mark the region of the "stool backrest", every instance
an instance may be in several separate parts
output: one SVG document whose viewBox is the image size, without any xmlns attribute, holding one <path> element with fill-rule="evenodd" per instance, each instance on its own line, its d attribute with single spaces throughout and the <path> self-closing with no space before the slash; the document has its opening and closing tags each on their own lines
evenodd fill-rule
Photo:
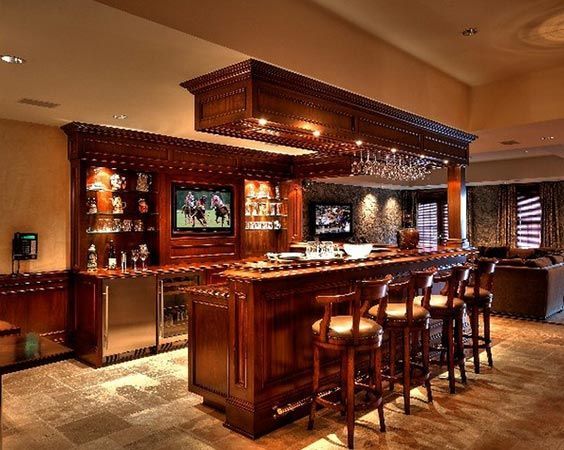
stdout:
<svg viewBox="0 0 564 450">
<path fill-rule="evenodd" d="M 451 269 L 451 273 L 447 280 L 447 309 L 454 309 L 454 298 L 462 298 L 468 284 L 469 277 L 470 273 L 470 266 L 456 266 Z"/>
<path fill-rule="evenodd" d="M 422 295 L 422 306 L 428 309 L 431 297 L 434 277 L 436 274 L 436 270 L 432 268 L 424 271 L 415 271 L 411 272 L 408 295 L 408 305 L 412 306 L 407 308 L 408 320 L 412 318 L 413 310 L 413 303 L 416 295 Z M 409 315 L 411 310 L 411 316 Z"/>
<path fill-rule="evenodd" d="M 356 290 L 359 294 L 361 304 L 360 315 L 364 316 L 370 307 L 374 305 L 379 305 L 378 314 L 376 320 L 379 324 L 383 324 L 388 300 L 388 287 L 393 278 L 392 275 L 387 275 L 385 278 L 377 280 L 361 280 L 356 283 Z"/>
<path fill-rule="evenodd" d="M 476 267 L 473 271 L 474 283 L 473 293 L 475 298 L 479 297 L 479 291 L 480 287 L 484 287 L 488 291 L 492 292 L 493 286 L 493 275 L 495 271 L 496 266 L 498 262 L 496 259 L 486 259 L 484 258 L 477 261 Z"/>
<path fill-rule="evenodd" d="M 321 342 L 327 342 L 328 332 L 333 312 L 333 305 L 338 304 L 347 303 L 349 307 L 349 313 L 353 318 L 353 338 L 356 342 L 359 338 L 360 310 L 360 298 L 359 291 L 355 291 L 349 293 L 337 295 L 316 295 L 316 302 L 323 305 L 324 305 L 324 315 L 320 325 L 320 330 L 319 337 Z"/>
</svg>

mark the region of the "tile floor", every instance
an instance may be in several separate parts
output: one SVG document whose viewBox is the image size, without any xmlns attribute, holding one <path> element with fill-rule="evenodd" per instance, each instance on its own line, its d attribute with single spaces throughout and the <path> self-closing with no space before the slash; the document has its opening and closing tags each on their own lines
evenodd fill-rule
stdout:
<svg viewBox="0 0 564 450">
<path fill-rule="evenodd" d="M 253 442 L 223 428 L 221 414 L 201 405 L 199 397 L 187 392 L 187 356 L 185 349 L 156 356 L 95 370 L 73 360 L 9 375 L 4 378 L 3 431 L 3 449 L 211 449 L 345 449 L 346 431 L 340 415 L 321 410 L 314 431 L 307 431 L 305 418 Z M 564 326 L 495 317 L 493 323 L 495 368 L 484 368 L 482 375 L 475 375 L 469 362 L 469 381 L 466 386 L 458 385 L 457 395 L 448 395 L 448 381 L 442 376 L 433 380 L 434 404 L 424 403 L 424 390 L 413 389 L 412 416 L 402 414 L 402 398 L 394 393 L 387 396 L 385 409 L 388 432 L 384 434 L 377 432 L 377 415 L 372 412 L 357 418 L 356 446 L 361 449 L 378 447 L 394 449 L 422 448 L 431 449 L 564 449 Z"/>
</svg>

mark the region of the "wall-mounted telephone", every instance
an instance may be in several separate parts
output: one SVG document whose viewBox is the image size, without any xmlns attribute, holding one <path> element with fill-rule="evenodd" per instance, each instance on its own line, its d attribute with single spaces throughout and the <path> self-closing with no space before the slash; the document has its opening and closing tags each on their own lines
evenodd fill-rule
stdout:
<svg viewBox="0 0 564 450">
<path fill-rule="evenodd" d="M 18 232 L 14 234 L 12 249 L 12 274 L 17 275 L 20 269 L 19 265 L 21 260 L 37 259 L 38 249 L 38 233 L 24 233 Z M 17 260 L 17 270 L 14 271 L 14 264 Z"/>
</svg>

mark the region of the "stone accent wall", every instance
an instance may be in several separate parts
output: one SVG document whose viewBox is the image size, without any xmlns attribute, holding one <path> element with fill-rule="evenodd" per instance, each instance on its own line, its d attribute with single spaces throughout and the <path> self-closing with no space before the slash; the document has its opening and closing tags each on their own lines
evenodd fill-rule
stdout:
<svg viewBox="0 0 564 450">
<path fill-rule="evenodd" d="M 354 238 L 364 237 L 369 242 L 385 244 L 396 244 L 396 232 L 402 223 L 402 212 L 400 191 L 317 182 L 308 182 L 304 187 L 304 217 L 304 240 L 313 240 L 309 228 L 309 205 L 313 202 L 344 203 L 353 203 L 353 228 Z"/>
</svg>

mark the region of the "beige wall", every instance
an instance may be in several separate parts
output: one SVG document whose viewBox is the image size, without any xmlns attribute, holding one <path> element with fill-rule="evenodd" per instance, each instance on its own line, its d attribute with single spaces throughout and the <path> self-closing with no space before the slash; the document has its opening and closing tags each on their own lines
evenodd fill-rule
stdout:
<svg viewBox="0 0 564 450">
<path fill-rule="evenodd" d="M 23 271 L 42 271 L 68 268 L 70 255 L 70 201 L 69 197 L 70 185 L 70 166 L 67 159 L 66 136 L 59 128 L 29 123 L 0 119 L 0 273 L 7 273 L 11 271 L 11 250 L 13 233 L 17 231 L 39 232 L 39 256 L 36 261 L 24 262 L 21 267 Z"/>
<path fill-rule="evenodd" d="M 477 130 L 508 127 L 518 125 L 564 118 L 564 66 L 536 72 L 472 88 L 469 130 Z"/>
</svg>

